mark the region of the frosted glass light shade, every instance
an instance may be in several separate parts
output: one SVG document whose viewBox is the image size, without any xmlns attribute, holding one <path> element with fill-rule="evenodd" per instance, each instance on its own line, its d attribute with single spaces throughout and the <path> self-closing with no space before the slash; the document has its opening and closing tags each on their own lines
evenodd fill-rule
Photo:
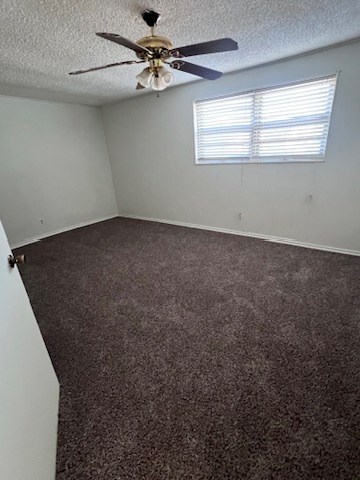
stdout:
<svg viewBox="0 0 360 480">
<path fill-rule="evenodd" d="M 173 74 L 165 69 L 166 68 L 162 67 L 158 69 L 157 74 L 152 77 L 150 81 L 151 86 L 153 90 L 159 91 L 163 90 L 168 86 L 170 85 L 173 79 Z"/>
<path fill-rule="evenodd" d="M 136 76 L 136 78 L 138 81 L 143 87 L 147 88 L 151 86 L 151 82 L 153 75 L 152 71 L 151 73 L 149 66 L 148 68 L 145 68 L 141 73 Z"/>
</svg>

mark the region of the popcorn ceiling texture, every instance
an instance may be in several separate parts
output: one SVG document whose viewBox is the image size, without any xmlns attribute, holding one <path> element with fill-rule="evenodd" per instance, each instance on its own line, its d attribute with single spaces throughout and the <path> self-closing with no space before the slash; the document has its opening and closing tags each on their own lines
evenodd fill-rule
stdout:
<svg viewBox="0 0 360 480">
<path fill-rule="evenodd" d="M 135 76 L 141 69 L 140 65 L 125 66 L 76 77 L 68 77 L 69 71 L 135 58 L 130 50 L 95 36 L 95 32 L 102 31 L 117 33 L 134 40 L 148 34 L 148 30 L 139 13 L 145 8 L 152 8 L 163 15 L 157 32 L 171 38 L 176 46 L 228 36 L 239 42 L 239 51 L 199 57 L 197 63 L 228 72 L 293 55 L 360 36 L 360 0 L 354 0 L 254 0 L 208 1 L 188 0 L 154 0 L 150 2 L 123 0 L 21 0 L 3 0 L 0 5 L 0 94 L 99 105 L 143 93 L 135 91 Z M 177 71 L 174 85 L 192 81 L 196 78 Z"/>
</svg>

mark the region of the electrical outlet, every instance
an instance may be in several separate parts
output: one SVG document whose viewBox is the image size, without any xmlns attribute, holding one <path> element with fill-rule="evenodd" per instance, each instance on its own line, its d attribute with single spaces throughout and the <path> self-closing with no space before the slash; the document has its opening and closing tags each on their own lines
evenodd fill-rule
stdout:
<svg viewBox="0 0 360 480">
<path fill-rule="evenodd" d="M 39 218 L 40 225 L 41 223 L 43 226 L 44 222 L 44 218 Z"/>
</svg>

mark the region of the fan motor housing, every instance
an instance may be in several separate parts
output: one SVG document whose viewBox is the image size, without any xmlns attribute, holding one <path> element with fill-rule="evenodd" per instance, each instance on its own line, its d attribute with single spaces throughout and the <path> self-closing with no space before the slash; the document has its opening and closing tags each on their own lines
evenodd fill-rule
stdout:
<svg viewBox="0 0 360 480">
<path fill-rule="evenodd" d="M 154 53 L 161 53 L 163 50 L 168 51 L 166 50 L 170 50 L 174 47 L 173 46 L 172 42 L 166 37 L 154 35 L 155 36 L 147 36 L 142 38 L 138 40 L 137 41 L 136 43 L 152 51 L 154 51 Z M 138 56 L 142 57 L 142 54 L 138 54 Z"/>
</svg>

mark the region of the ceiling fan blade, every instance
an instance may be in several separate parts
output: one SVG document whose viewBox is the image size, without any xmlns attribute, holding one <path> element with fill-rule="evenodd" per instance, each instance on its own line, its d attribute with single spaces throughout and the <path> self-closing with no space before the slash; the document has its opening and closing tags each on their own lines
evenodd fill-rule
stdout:
<svg viewBox="0 0 360 480">
<path fill-rule="evenodd" d="M 119 35 L 110 33 L 96 33 L 96 35 L 102 38 L 112 41 L 116 43 L 132 50 L 136 52 L 137 53 L 152 53 L 148 49 L 129 40 Z"/>
<path fill-rule="evenodd" d="M 135 63 L 144 63 L 144 61 L 123 61 L 125 62 L 121 62 L 109 64 L 103 66 L 91 68 L 90 69 L 80 70 L 68 73 L 70 74 L 68 75 L 76 75 L 85 73 L 99 70 L 113 67 L 117 66 L 134 64 Z"/>
<path fill-rule="evenodd" d="M 233 39 L 229 38 L 223 38 L 215 40 L 181 47 L 174 49 L 170 52 L 174 57 L 181 56 L 185 56 L 183 57 L 191 56 L 222 52 L 234 50 L 238 50 L 238 44 Z"/>
<path fill-rule="evenodd" d="M 222 72 L 221 72 L 204 67 L 194 64 L 180 60 L 176 60 L 170 63 L 171 68 L 182 71 L 188 73 L 210 80 L 214 80 L 222 76 Z"/>
<path fill-rule="evenodd" d="M 145 89 L 147 87 L 145 87 L 139 83 L 137 83 L 136 87 L 136 91 L 137 90 Z"/>
</svg>

